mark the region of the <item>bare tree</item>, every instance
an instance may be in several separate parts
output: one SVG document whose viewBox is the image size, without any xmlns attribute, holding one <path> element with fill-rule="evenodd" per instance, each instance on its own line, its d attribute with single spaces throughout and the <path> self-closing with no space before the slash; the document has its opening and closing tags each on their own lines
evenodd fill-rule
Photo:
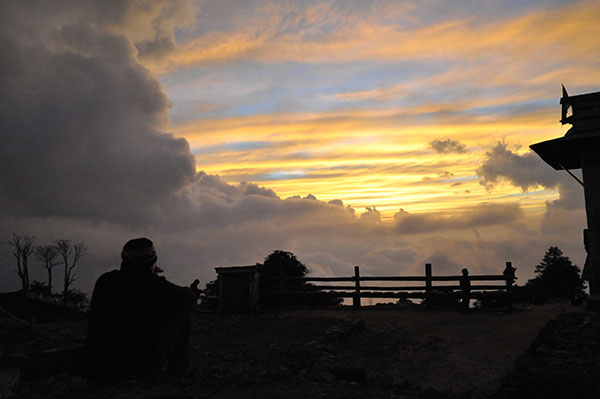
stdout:
<svg viewBox="0 0 600 399">
<path fill-rule="evenodd" d="M 58 247 L 54 245 L 47 245 L 43 246 L 38 246 L 35 251 L 38 259 L 43 262 L 43 267 L 47 270 L 48 276 L 48 293 L 52 294 L 52 269 L 60 263 L 56 259 L 58 255 Z"/>
<path fill-rule="evenodd" d="M 59 254 L 62 258 L 64 266 L 64 276 L 63 299 L 65 304 L 69 293 L 69 289 L 71 285 L 75 280 L 76 273 L 74 271 L 75 266 L 87 248 L 85 246 L 83 242 L 74 244 L 69 240 L 61 239 L 55 242 Z"/>
<path fill-rule="evenodd" d="M 29 281 L 28 258 L 34 251 L 34 247 L 33 245 L 35 238 L 34 236 L 30 236 L 26 234 L 19 234 L 13 233 L 11 240 L 6 242 L 13 247 L 13 254 L 17 261 L 17 273 L 21 281 L 23 291 L 26 292 L 29 290 Z"/>
</svg>

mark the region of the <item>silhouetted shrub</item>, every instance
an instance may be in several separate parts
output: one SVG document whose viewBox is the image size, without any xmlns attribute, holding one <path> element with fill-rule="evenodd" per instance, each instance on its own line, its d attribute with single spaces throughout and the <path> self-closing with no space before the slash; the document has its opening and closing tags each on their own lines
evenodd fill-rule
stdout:
<svg viewBox="0 0 600 399">
<path fill-rule="evenodd" d="M 516 286 L 518 285 L 513 286 L 511 291 L 513 303 L 532 303 L 534 299 L 532 288 L 530 284 L 527 284 L 523 286 Z"/>
<path fill-rule="evenodd" d="M 65 299 L 65 303 L 69 304 L 69 305 L 78 310 L 82 310 L 86 309 L 89 303 L 89 299 L 87 294 L 77 289 L 70 289 L 67 293 L 67 295 Z"/>
<path fill-rule="evenodd" d="M 47 294 L 48 292 L 48 287 L 46 283 L 45 282 L 33 281 L 34 282 L 30 284 L 29 290 L 36 293 L 41 294 Z"/>
<path fill-rule="evenodd" d="M 216 312 L 218 307 L 219 285 L 218 279 L 206 283 L 205 289 L 201 293 L 199 299 L 199 307 L 202 309 L 214 312 Z"/>
</svg>

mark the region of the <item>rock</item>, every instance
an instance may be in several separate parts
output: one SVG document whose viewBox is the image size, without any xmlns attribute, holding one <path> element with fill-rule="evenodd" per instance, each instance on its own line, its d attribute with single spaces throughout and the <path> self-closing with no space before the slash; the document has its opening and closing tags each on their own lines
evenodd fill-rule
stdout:
<svg viewBox="0 0 600 399">
<path fill-rule="evenodd" d="M 599 318 L 584 315 L 579 313 L 560 314 L 542 329 L 535 340 L 525 352 L 515 362 L 515 370 L 504 377 L 498 394 L 498 398 L 528 397 L 526 398 L 600 397 L 600 384 L 598 376 L 593 371 L 600 369 L 600 359 L 597 355 L 600 344 L 600 325 L 594 322 Z"/>
<path fill-rule="evenodd" d="M 0 369 L 0 398 L 10 398 L 15 394 L 20 382 L 20 370 L 17 368 L 13 368 L 9 369 Z"/>
</svg>

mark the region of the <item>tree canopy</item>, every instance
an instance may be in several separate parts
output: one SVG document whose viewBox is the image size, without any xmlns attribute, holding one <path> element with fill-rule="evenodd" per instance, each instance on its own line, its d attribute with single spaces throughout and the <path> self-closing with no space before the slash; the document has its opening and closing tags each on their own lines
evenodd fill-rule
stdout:
<svg viewBox="0 0 600 399">
<path fill-rule="evenodd" d="M 275 250 L 265 258 L 264 262 L 261 269 L 261 275 L 276 277 L 282 276 L 289 277 L 302 277 L 309 273 L 308 268 L 303 263 L 299 261 L 293 253 L 280 250 Z"/>
<path fill-rule="evenodd" d="M 571 261 L 568 257 L 563 255 L 562 251 L 557 247 L 551 246 L 546 252 L 542 260 L 535 268 L 536 277 L 528 282 L 536 296 L 543 298 L 555 298 L 560 297 L 573 298 L 579 295 L 583 295 L 585 286 L 581 277 L 580 270 L 577 265 L 573 265 Z"/>
<path fill-rule="evenodd" d="M 305 276 L 309 273 L 309 269 L 290 252 L 279 250 L 275 250 L 265 258 L 264 263 L 259 265 L 260 275 L 260 299 L 261 305 L 267 307 L 289 305 L 311 306 L 316 305 L 335 305 L 340 304 L 341 300 L 322 291 L 317 287 L 301 279 L 285 279 L 291 277 L 301 278 Z M 282 276 L 285 280 L 279 280 Z M 288 293 L 282 296 L 282 292 Z"/>
</svg>

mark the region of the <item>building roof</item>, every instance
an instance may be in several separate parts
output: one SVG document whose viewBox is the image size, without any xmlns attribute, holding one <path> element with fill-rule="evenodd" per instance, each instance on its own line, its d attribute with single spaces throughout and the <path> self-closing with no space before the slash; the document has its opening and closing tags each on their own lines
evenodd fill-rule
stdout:
<svg viewBox="0 0 600 399">
<path fill-rule="evenodd" d="M 530 146 L 543 160 L 557 170 L 568 169 L 576 169 L 581 167 L 580 155 L 581 149 L 591 146 L 600 146 L 600 92 L 589 93 L 573 96 L 569 96 L 563 85 L 563 96 L 560 102 L 562 106 L 561 124 L 571 124 L 572 126 L 563 137 L 558 138 L 534 144 Z"/>
<path fill-rule="evenodd" d="M 257 266 L 232 266 L 230 267 L 216 267 L 215 269 L 217 273 L 217 274 L 232 273 L 253 273 L 257 271 Z"/>
</svg>

